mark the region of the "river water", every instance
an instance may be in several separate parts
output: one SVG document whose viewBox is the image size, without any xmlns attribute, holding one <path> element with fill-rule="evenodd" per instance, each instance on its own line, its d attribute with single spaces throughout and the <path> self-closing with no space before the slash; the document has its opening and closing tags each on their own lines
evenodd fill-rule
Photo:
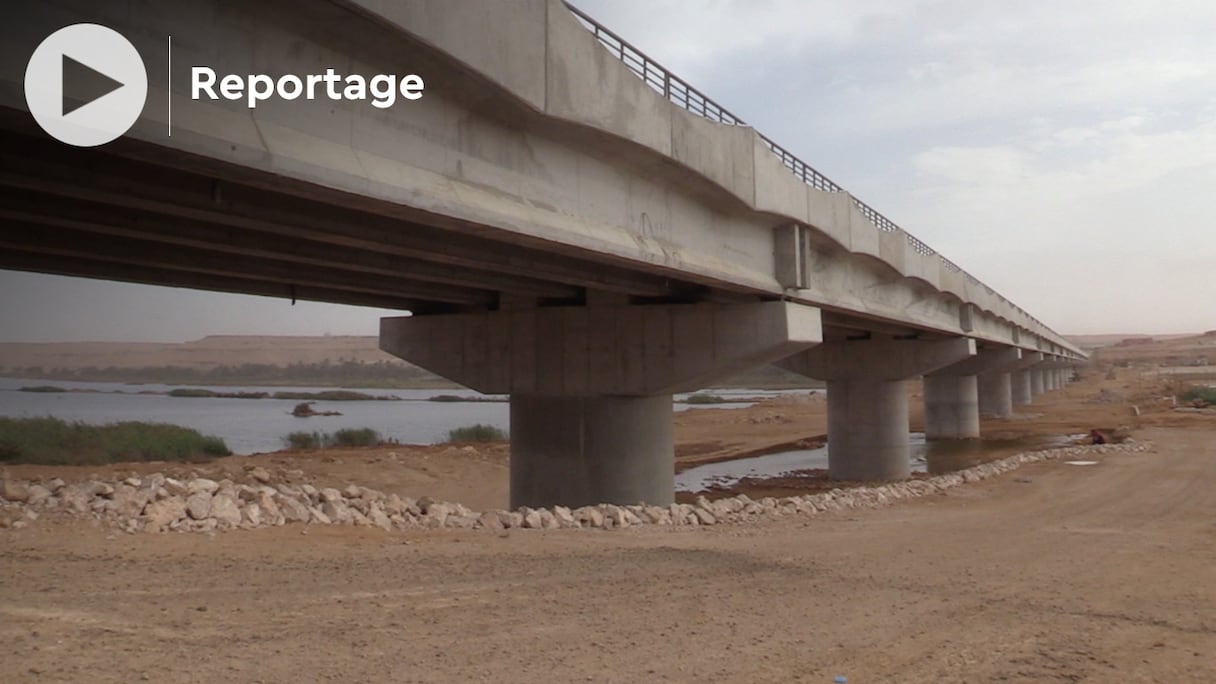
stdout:
<svg viewBox="0 0 1216 684">
<path fill-rule="evenodd" d="M 222 438 L 235 454 L 271 452 L 283 448 L 282 437 L 297 430 L 331 432 L 344 428 L 373 428 L 385 438 L 405 444 L 429 444 L 445 441 L 449 430 L 474 424 L 487 424 L 508 431 L 509 411 L 505 396 L 487 396 L 468 389 L 413 390 L 352 389 L 365 394 L 396 397 L 400 401 L 314 401 L 315 411 L 338 411 L 343 415 L 297 418 L 290 411 L 302 400 L 169 397 L 165 393 L 181 385 L 97 383 L 0 378 L 0 417 L 51 417 L 94 424 L 134 421 L 170 423 Z M 744 477 L 771 477 L 792 471 L 828 468 L 828 446 L 812 449 L 802 449 L 699 466 L 676 475 L 676 490 L 697 492 L 713 486 L 731 486 Z M 926 443 L 923 433 L 910 434 L 910 455 L 913 472 L 949 472 L 983 461 L 994 443 L 972 440 Z M 689 395 L 676 395 L 675 411 L 741 408 L 753 405 L 745 399 L 790 394 L 806 394 L 806 390 L 710 389 L 726 403 L 691 406 L 678 402 Z M 189 386 L 219 392 L 321 392 L 339 387 Z M 434 402 L 427 399 L 440 394 L 500 401 L 462 402 Z M 1014 446 L 1036 448 L 1068 442 L 1069 437 L 1039 439 Z M 23 386 L 49 385 L 77 391 L 40 393 L 18 391 Z"/>
<path fill-rule="evenodd" d="M 926 441 L 924 433 L 914 432 L 909 435 L 909 455 L 912 472 L 938 474 L 964 469 L 992 459 L 996 455 L 1009 453 L 1016 450 L 1029 450 L 1063 446 L 1083 440 L 1088 435 L 1080 434 L 1055 436 L 1047 435 L 1033 435 L 1011 439 L 986 439 Z M 828 468 L 829 444 L 817 448 L 794 450 L 703 465 L 676 474 L 675 487 L 677 491 L 698 492 L 716 488 L 729 488 L 745 478 L 759 478 L 779 476 L 798 471 Z"/>
<path fill-rule="evenodd" d="M 504 402 L 434 402 L 427 399 L 440 394 L 476 398 L 491 398 L 468 389 L 409 390 L 353 389 L 374 396 L 394 396 L 402 401 L 315 401 L 314 411 L 339 411 L 343 415 L 296 418 L 289 413 L 300 400 L 173 397 L 145 392 L 167 392 L 182 385 L 96 383 L 0 378 L 0 417 L 52 417 L 95 424 L 129 421 L 161 422 L 184 426 L 222 438 L 234 453 L 249 454 L 282 449 L 282 436 L 298 430 L 332 432 L 339 429 L 371 427 L 387 438 L 403 443 L 427 444 L 445 441 L 449 430 L 473 424 L 488 424 L 507 431 L 509 422 L 508 404 Z M 189 386 L 221 392 L 265 392 L 288 391 L 317 392 L 335 389 L 331 387 Z M 711 392 L 725 399 L 781 395 L 775 391 L 723 389 Z M 41 393 L 19 391 L 20 387 L 46 385 L 81 391 Z M 698 409 L 740 408 L 752 405 L 744 400 L 694 407 Z M 686 404 L 676 403 L 673 408 L 678 411 L 691 408 Z"/>
</svg>

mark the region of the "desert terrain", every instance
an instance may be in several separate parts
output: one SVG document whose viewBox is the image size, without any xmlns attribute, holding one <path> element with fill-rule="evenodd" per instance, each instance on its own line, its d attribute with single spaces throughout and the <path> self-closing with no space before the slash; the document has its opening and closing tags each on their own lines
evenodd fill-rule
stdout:
<svg viewBox="0 0 1216 684">
<path fill-rule="evenodd" d="M 1096 454 L 1087 468 L 1056 461 L 1029 464 L 998 477 L 881 507 L 700 527 L 642 526 L 616 530 L 383 529 L 300 524 L 216 533 L 126 533 L 85 520 L 44 518 L 24 527 L 0 529 L 0 682 L 323 682 L 750 681 L 863 682 L 1216 681 L 1216 414 L 1176 408 L 1167 396 L 1175 380 L 1147 365 L 1087 370 L 1081 381 L 1037 399 L 1011 419 L 984 421 L 985 435 L 1009 440 L 1120 427 L 1153 444 L 1152 452 Z M 285 452 L 196 463 L 61 467 L 9 466 L 6 478 L 66 480 L 149 474 L 243 480 L 256 465 L 278 480 L 337 487 L 355 484 L 412 497 L 429 496 L 483 509 L 506 505 L 507 447 L 493 444 Z M 741 410 L 696 409 L 677 415 L 678 466 L 767 450 L 824 433 L 824 403 L 813 396 L 767 402 Z M 752 490 L 757 497 L 799 492 L 804 482 Z"/>
</svg>

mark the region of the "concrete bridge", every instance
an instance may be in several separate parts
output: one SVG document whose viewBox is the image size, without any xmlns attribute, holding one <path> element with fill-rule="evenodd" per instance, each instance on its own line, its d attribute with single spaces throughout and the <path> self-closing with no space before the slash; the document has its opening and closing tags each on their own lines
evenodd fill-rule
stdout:
<svg viewBox="0 0 1216 684">
<path fill-rule="evenodd" d="M 906 380 L 923 376 L 929 438 L 977 437 L 981 412 L 1004 416 L 1039 393 L 1057 388 L 1084 354 L 1051 329 L 610 32 L 555 0 L 458 1 L 302 0 L 163 2 L 17 2 L 0 29 L 0 268 L 402 309 L 414 315 L 381 320 L 381 348 L 472 388 L 511 395 L 511 505 L 670 502 L 673 495 L 671 393 L 702 387 L 749 367 L 772 362 L 828 383 L 831 476 L 842 479 L 897 479 L 909 476 Z M 24 65 L 40 39 L 61 26 L 85 21 L 106 24 L 130 38 L 146 61 L 149 91 L 143 115 L 126 136 L 99 149 L 70 148 L 43 135 L 24 108 Z M 243 101 L 190 99 L 190 68 L 201 64 L 223 73 L 308 74 L 331 66 L 354 74 L 418 74 L 426 80 L 424 97 L 381 110 L 360 102 L 270 100 L 250 110 Z M 172 79 L 166 48 L 172 34 Z"/>
</svg>

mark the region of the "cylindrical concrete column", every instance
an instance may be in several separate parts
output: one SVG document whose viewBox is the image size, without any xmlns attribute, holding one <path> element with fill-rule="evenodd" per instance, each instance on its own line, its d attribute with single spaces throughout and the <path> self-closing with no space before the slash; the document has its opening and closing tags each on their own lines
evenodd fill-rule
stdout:
<svg viewBox="0 0 1216 684">
<path fill-rule="evenodd" d="M 1006 418 L 1013 415 L 1011 376 L 1010 372 L 993 372 L 977 375 L 978 402 L 979 412 L 983 415 Z"/>
<path fill-rule="evenodd" d="M 510 499 L 512 508 L 562 506 L 575 507 L 600 503 L 668 505 L 674 502 L 674 461 L 671 395 L 632 397 L 547 397 L 515 394 L 510 399 Z"/>
<path fill-rule="evenodd" d="M 924 405 L 925 435 L 927 439 L 955 439 L 978 438 L 980 434 L 978 390 L 976 375 L 952 376 L 924 376 Z"/>
<path fill-rule="evenodd" d="M 1031 385 L 1031 392 L 1032 396 L 1036 396 L 1041 395 L 1044 391 L 1044 371 L 1039 369 L 1030 369 L 1028 372 Z"/>
<path fill-rule="evenodd" d="M 909 422 L 905 382 L 871 379 L 847 379 L 827 381 L 829 476 L 835 480 L 902 480 L 910 477 Z"/>
<path fill-rule="evenodd" d="M 1060 389 L 1059 369 L 1053 369 L 1046 372 L 1045 378 L 1047 391 L 1054 391 Z"/>
<path fill-rule="evenodd" d="M 1012 402 L 1016 405 L 1026 405 L 1032 403 L 1031 376 L 1034 371 L 1026 370 L 1021 370 L 1011 374 Z"/>
</svg>

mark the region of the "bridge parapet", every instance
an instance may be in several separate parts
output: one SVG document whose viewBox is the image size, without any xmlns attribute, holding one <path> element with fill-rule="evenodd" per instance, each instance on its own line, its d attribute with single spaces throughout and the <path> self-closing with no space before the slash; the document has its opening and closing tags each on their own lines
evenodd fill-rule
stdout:
<svg viewBox="0 0 1216 684">
<path fill-rule="evenodd" d="M 563 0 L 563 4 L 602 45 L 644 83 L 672 104 L 693 114 L 719 124 L 742 127 L 749 126 L 744 120 L 669 70 L 577 7 Z M 964 291 L 963 282 L 973 285 L 984 285 L 981 281 L 861 199 L 848 194 L 850 200 L 860 215 L 881 232 L 898 234 L 912 251 L 923 256 L 936 257 L 943 273 L 958 274 L 959 278 L 935 278 L 936 270 L 918 270 L 911 274 L 933 284 L 943 279 L 960 285 L 955 292 L 961 296 Z M 796 179 L 813 189 L 825 193 L 848 193 L 843 187 L 764 134 L 756 132 L 759 141 Z M 1036 332 L 1051 333 L 1050 329 L 1036 318 L 1004 297 L 987 288 L 1001 302 L 1016 311 L 1028 327 L 1038 327 Z M 754 191 L 755 207 L 763 210 L 760 194 L 760 184 L 756 182 Z M 819 228 L 832 222 L 812 222 Z M 775 203 L 770 197 L 763 204 Z"/>
</svg>

